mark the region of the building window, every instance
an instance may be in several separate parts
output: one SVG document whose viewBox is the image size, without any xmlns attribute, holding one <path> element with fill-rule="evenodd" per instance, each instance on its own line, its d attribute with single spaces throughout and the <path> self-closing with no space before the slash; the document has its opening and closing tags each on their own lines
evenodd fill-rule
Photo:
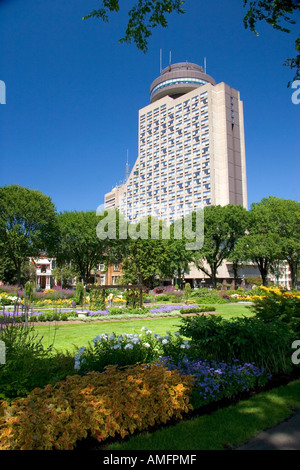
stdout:
<svg viewBox="0 0 300 470">
<path fill-rule="evenodd" d="M 112 283 L 113 285 L 117 285 L 119 282 L 119 280 L 120 276 L 112 276 Z"/>
</svg>

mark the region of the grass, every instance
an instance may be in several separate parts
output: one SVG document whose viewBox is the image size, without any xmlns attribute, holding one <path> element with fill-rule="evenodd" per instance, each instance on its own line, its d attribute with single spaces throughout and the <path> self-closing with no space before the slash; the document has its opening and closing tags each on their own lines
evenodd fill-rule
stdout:
<svg viewBox="0 0 300 470">
<path fill-rule="evenodd" d="M 93 338 L 99 334 L 106 332 L 110 334 L 113 332 L 117 334 L 127 333 L 140 332 L 142 327 L 146 327 L 158 334 L 165 335 L 167 331 L 173 332 L 178 331 L 181 321 L 179 317 L 167 317 L 159 319 L 138 319 L 122 321 L 123 320 L 113 321 L 103 321 L 96 323 L 95 322 L 76 324 L 59 324 L 59 322 L 50 323 L 43 325 L 37 325 L 33 324 L 36 333 L 43 337 L 43 344 L 48 347 L 54 340 L 54 347 L 59 351 L 72 351 L 88 344 Z M 218 314 L 225 318 L 232 318 L 243 315 L 247 316 L 251 315 L 247 306 L 239 304 L 220 304 L 215 306 Z"/>
<path fill-rule="evenodd" d="M 119 450 L 194 450 L 221 450 L 238 447 L 246 442 L 263 430 L 274 426 L 289 417 L 295 409 L 300 407 L 300 380 L 291 382 L 287 385 L 261 393 L 223 409 L 218 410 L 210 414 L 182 421 L 175 425 L 163 428 L 152 433 L 146 432 L 139 434 L 124 442 L 117 442 L 104 447 L 106 451 Z"/>
</svg>

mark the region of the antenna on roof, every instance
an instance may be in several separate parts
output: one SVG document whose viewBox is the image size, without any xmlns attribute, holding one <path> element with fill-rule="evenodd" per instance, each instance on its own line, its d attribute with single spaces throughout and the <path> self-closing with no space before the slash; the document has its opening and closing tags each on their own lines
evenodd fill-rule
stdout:
<svg viewBox="0 0 300 470">
<path fill-rule="evenodd" d="M 160 75 L 162 71 L 162 49 L 160 49 Z"/>
<path fill-rule="evenodd" d="M 206 74 L 206 57 L 204 57 L 204 70 Z"/>
<path fill-rule="evenodd" d="M 171 50 L 169 53 L 169 70 L 171 67 Z"/>
</svg>

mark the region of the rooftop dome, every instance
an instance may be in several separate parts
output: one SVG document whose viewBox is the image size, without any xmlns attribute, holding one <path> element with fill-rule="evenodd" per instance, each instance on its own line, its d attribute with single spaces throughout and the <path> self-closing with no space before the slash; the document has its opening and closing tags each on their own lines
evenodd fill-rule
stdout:
<svg viewBox="0 0 300 470">
<path fill-rule="evenodd" d="M 152 103 L 167 95 L 173 98 L 176 98 L 194 89 L 207 83 L 216 84 L 215 80 L 204 72 L 203 68 L 201 66 L 187 62 L 184 62 L 171 65 L 162 70 L 160 77 L 153 81 L 150 88 L 150 101 Z"/>
</svg>

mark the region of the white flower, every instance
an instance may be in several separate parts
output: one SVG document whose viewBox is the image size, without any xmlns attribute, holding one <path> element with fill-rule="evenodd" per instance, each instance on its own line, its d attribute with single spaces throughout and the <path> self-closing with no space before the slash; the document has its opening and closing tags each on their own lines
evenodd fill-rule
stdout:
<svg viewBox="0 0 300 470">
<path fill-rule="evenodd" d="M 140 342 L 142 340 L 139 338 L 135 338 L 135 337 L 131 339 L 131 342 L 134 344 L 136 344 Z"/>
<path fill-rule="evenodd" d="M 109 349 L 121 349 L 121 345 L 120 344 L 116 344 L 110 347 L 112 348 Z"/>
<path fill-rule="evenodd" d="M 124 350 L 125 349 L 133 349 L 133 344 L 129 343 L 125 346 Z"/>
<path fill-rule="evenodd" d="M 152 333 L 152 331 L 151 330 L 147 330 L 146 333 L 147 335 L 151 335 Z"/>
<path fill-rule="evenodd" d="M 109 341 L 113 341 L 115 338 L 116 337 L 114 333 L 113 333 L 108 337 Z"/>
<path fill-rule="evenodd" d="M 147 327 L 143 327 L 142 326 L 141 331 L 148 331 L 148 328 Z"/>
<path fill-rule="evenodd" d="M 167 344 L 170 342 L 166 339 L 163 339 L 162 342 L 163 345 Z"/>
<path fill-rule="evenodd" d="M 150 344 L 148 343 L 143 343 L 143 346 L 147 348 L 150 348 Z"/>
</svg>

